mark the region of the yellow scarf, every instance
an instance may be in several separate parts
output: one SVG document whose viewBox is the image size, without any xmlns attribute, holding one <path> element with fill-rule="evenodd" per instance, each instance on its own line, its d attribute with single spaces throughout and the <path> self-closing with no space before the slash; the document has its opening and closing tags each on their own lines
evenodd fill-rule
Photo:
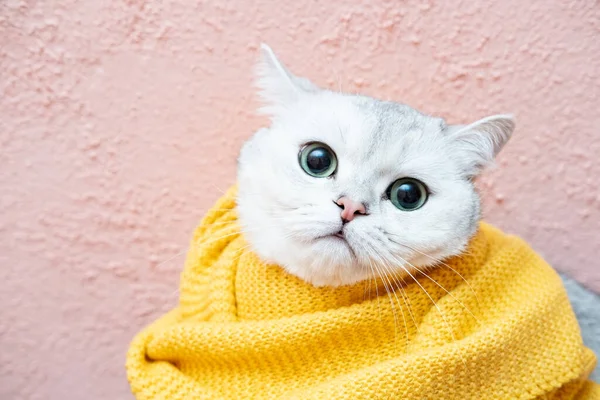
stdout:
<svg viewBox="0 0 600 400">
<path fill-rule="evenodd" d="M 558 275 L 519 238 L 508 236 L 483 223 L 465 255 L 455 258 L 423 275 L 416 275 L 417 281 L 364 283 L 336 288 L 316 288 L 286 273 L 279 267 L 262 263 L 248 248 L 236 222 L 234 187 L 225 195 L 207 215 L 195 232 L 182 275 L 179 306 L 138 334 L 131 344 L 127 357 L 127 371 L 132 390 L 138 399 L 459 399 L 600 399 L 600 386 L 586 380 L 595 363 L 595 356 L 583 346 L 578 325 Z M 385 285 L 394 291 L 386 294 Z"/>
</svg>

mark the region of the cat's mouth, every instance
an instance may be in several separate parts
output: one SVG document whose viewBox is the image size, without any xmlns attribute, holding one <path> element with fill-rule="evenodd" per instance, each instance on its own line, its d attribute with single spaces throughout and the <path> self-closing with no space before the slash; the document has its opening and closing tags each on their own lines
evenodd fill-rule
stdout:
<svg viewBox="0 0 600 400">
<path fill-rule="evenodd" d="M 357 258 L 354 250 L 342 228 L 339 231 L 325 235 L 314 238 L 315 241 L 327 240 L 335 242 L 347 248 L 351 255 L 352 259 L 356 260 Z"/>
<path fill-rule="evenodd" d="M 330 234 L 322 236 L 317 238 L 317 240 L 322 239 L 334 239 L 332 240 L 340 241 L 349 246 L 349 243 L 346 236 L 342 230 L 340 230 L 340 231 Z"/>
<path fill-rule="evenodd" d="M 337 232 L 320 236 L 317 237 L 313 240 L 329 239 L 333 239 L 340 240 L 340 239 L 347 243 L 347 239 L 343 231 L 339 230 Z"/>
</svg>

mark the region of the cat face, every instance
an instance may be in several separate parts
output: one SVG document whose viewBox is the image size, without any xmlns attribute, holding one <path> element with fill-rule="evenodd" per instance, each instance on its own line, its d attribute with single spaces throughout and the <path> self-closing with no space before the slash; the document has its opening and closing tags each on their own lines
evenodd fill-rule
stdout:
<svg viewBox="0 0 600 400">
<path fill-rule="evenodd" d="M 252 249 L 266 262 L 278 264 L 294 275 L 317 286 L 350 284 L 384 274 L 412 274 L 422 267 L 436 264 L 442 259 L 461 253 L 477 228 L 480 205 L 472 180 L 494 157 L 511 135 L 515 124 L 509 116 L 490 117 L 467 126 L 448 126 L 442 119 L 424 115 L 406 105 L 319 89 L 308 81 L 291 75 L 267 46 L 263 46 L 263 59 L 259 67 L 259 83 L 266 106 L 263 110 L 271 116 L 271 126 L 258 131 L 242 148 L 238 169 L 238 206 L 239 222 Z"/>
</svg>

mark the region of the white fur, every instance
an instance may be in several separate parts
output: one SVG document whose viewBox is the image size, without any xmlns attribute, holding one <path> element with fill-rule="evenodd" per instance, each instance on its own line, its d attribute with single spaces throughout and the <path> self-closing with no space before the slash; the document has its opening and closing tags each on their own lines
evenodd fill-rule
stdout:
<svg viewBox="0 0 600 400">
<path fill-rule="evenodd" d="M 353 283 L 376 276 L 378 271 L 390 274 L 436 264 L 439 260 L 461 253 L 476 230 L 479 217 L 480 201 L 471 179 L 493 160 L 514 130 L 514 122 L 510 116 L 489 117 L 466 126 L 447 126 L 442 119 L 425 115 L 403 104 L 382 101 L 363 96 L 343 94 L 320 89 L 305 79 L 293 76 L 277 59 L 269 47 L 263 44 L 258 83 L 266 107 L 262 110 L 271 116 L 271 127 L 260 129 L 242 148 L 238 169 L 238 209 L 240 223 L 253 250 L 267 262 L 279 264 L 290 273 L 318 286 L 335 286 Z M 338 168 L 333 178 L 315 178 L 305 173 L 299 165 L 298 155 L 302 146 L 311 140 L 326 143 L 337 154 Z M 431 193 L 425 205 L 420 209 L 408 212 L 397 209 L 385 195 L 386 189 L 401 177 L 413 177 L 425 183 Z M 367 215 L 361 215 L 343 226 L 339 208 L 334 202 L 344 195 L 367 205 Z M 342 230 L 347 241 L 326 236 Z"/>
</svg>

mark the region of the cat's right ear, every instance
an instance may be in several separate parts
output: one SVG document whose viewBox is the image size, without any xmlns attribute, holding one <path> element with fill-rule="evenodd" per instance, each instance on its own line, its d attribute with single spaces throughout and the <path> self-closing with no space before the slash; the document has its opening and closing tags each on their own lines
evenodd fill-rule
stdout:
<svg viewBox="0 0 600 400">
<path fill-rule="evenodd" d="M 485 118 L 466 126 L 456 125 L 447 126 L 446 131 L 449 136 L 454 139 L 455 151 L 459 155 L 463 170 L 466 175 L 470 177 L 476 176 L 486 167 L 493 164 L 494 159 L 510 138 L 515 128 L 515 118 L 511 115 L 506 114 L 504 115 L 496 115 Z"/>
<path fill-rule="evenodd" d="M 297 101 L 300 97 L 312 92 L 316 92 L 319 89 L 307 79 L 295 76 L 282 64 L 268 45 L 261 43 L 261 59 L 257 66 L 257 79 L 256 83 L 259 89 L 259 94 L 264 104 L 260 111 L 263 113 L 273 116 L 283 109 Z"/>
</svg>

